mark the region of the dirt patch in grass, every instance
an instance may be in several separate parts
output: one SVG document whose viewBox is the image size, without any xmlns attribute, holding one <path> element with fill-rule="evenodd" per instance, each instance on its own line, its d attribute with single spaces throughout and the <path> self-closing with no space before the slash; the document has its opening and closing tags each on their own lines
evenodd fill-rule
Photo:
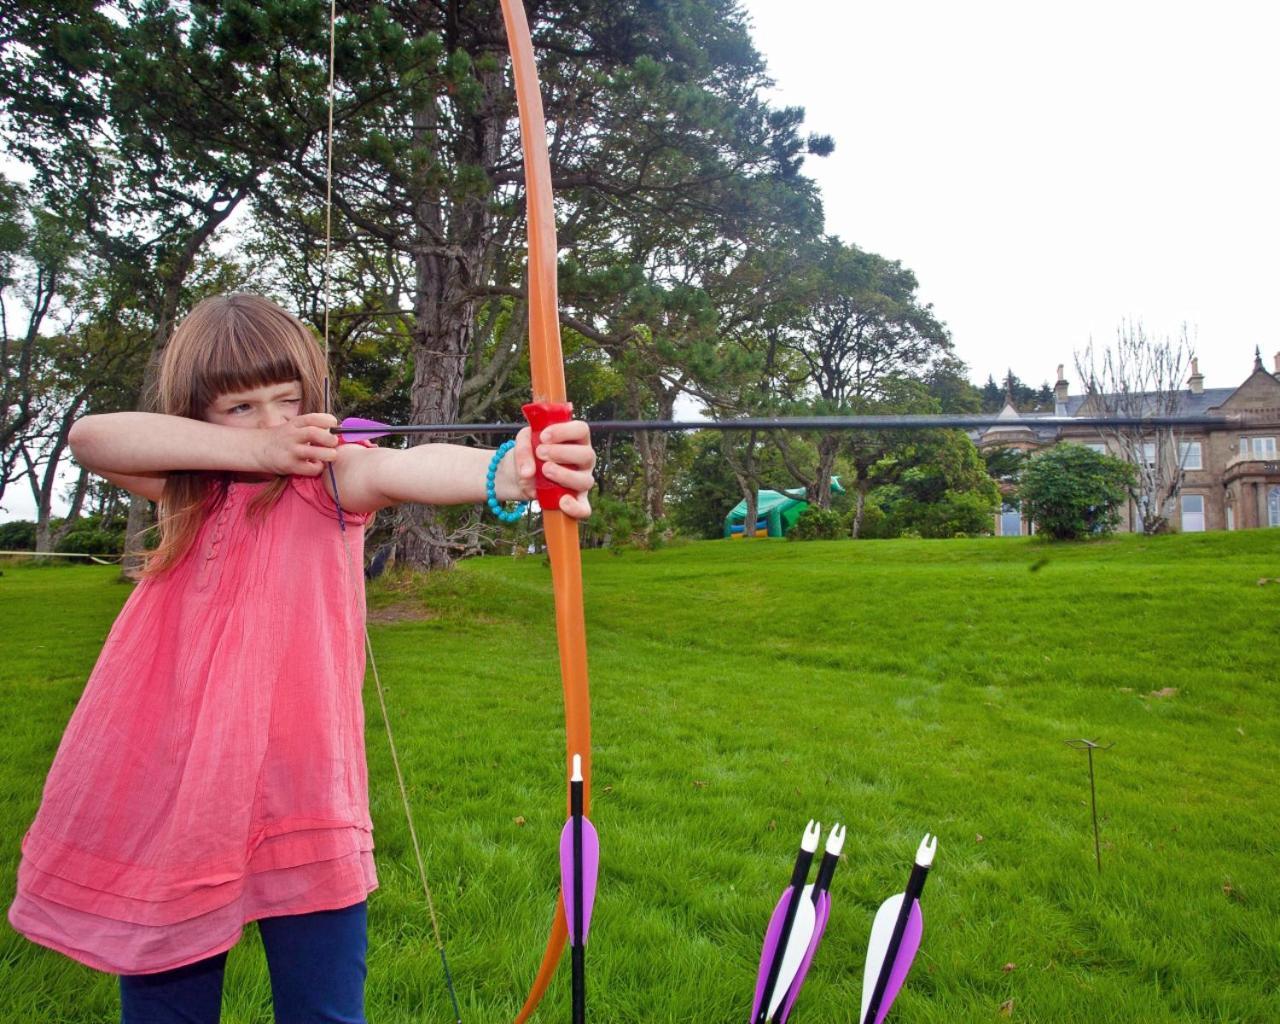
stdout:
<svg viewBox="0 0 1280 1024">
<path fill-rule="evenodd" d="M 367 610 L 367 623 L 375 625 L 390 624 L 407 621 L 427 621 L 440 618 L 440 613 L 419 603 L 404 601 L 380 607 Z"/>
</svg>

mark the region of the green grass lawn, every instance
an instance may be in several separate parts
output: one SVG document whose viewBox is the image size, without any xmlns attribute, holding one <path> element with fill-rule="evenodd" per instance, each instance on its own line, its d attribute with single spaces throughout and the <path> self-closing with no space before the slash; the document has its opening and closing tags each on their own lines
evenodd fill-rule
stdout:
<svg viewBox="0 0 1280 1024">
<path fill-rule="evenodd" d="M 588 960 L 589 1019 L 598 1022 L 741 1024 L 748 1016 L 763 926 L 788 876 L 804 821 L 847 822 L 849 839 L 834 883 L 831 925 L 792 1020 L 830 1024 L 856 1021 L 866 939 L 876 905 L 903 885 L 923 832 L 939 834 L 939 854 L 924 895 L 925 939 L 915 968 L 889 1019 L 900 1023 L 1280 1022 L 1280 711 L 1280 531 L 1256 531 L 1053 546 L 1014 540 L 695 544 L 652 553 L 585 554 L 594 721 L 596 820 L 603 846 L 601 885 Z M 466 1022 L 493 1024 L 513 1017 L 537 965 L 556 895 L 556 837 L 563 821 L 562 712 L 547 566 L 542 558 L 488 559 L 433 578 L 380 584 L 371 595 L 373 636 Z M 59 735 L 126 589 L 112 568 L 4 568 L 0 670 L 6 756 L 0 759 L 0 891 L 10 899 L 20 837 L 32 817 Z M 371 685 L 368 738 L 381 889 L 371 897 L 369 1020 L 378 1023 L 451 1020 Z M 0 933 L 0 1021 L 114 1021 L 115 982 L 25 942 L 6 926 Z M 265 964 L 250 928 L 229 962 L 224 1021 L 270 1020 Z M 1097 758 L 1104 872 L 1095 870 L 1085 757 L 1064 743 L 1079 736 L 1116 744 Z M 567 964 L 536 1019 L 567 1019 Z"/>
</svg>

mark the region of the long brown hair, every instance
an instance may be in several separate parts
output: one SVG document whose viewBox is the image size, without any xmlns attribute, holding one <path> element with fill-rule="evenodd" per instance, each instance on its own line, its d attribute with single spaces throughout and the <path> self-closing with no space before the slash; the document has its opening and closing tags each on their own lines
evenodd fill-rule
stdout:
<svg viewBox="0 0 1280 1024">
<path fill-rule="evenodd" d="M 294 381 L 301 383 L 300 414 L 323 411 L 323 386 L 327 373 L 324 358 L 315 338 L 300 321 L 270 301 L 251 293 L 236 293 L 203 299 L 177 327 L 166 347 L 160 364 L 154 408 L 162 413 L 203 420 L 210 405 L 223 394 Z M 189 550 L 205 517 L 225 500 L 231 474 L 184 471 L 168 474 L 159 505 L 159 544 L 148 556 L 145 573 L 154 576 L 174 566 Z M 250 511 L 261 514 L 281 496 L 288 479 L 280 476 L 255 498 Z"/>
</svg>

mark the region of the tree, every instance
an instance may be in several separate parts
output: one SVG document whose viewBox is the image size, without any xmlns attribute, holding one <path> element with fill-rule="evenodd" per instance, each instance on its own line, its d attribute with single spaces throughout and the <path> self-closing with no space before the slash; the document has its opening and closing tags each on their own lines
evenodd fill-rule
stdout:
<svg viewBox="0 0 1280 1024">
<path fill-rule="evenodd" d="M 1109 534 L 1119 522 L 1119 510 L 1134 483 L 1134 470 L 1131 464 L 1077 444 L 1063 443 L 1033 457 L 1023 467 L 1018 493 L 1022 509 L 1040 533 L 1056 539 L 1080 539 Z"/>
<path fill-rule="evenodd" d="M 889 517 L 892 532 L 912 531 L 924 537 L 944 538 L 961 534 L 983 534 L 991 532 L 994 513 L 999 501 L 999 488 L 987 473 L 985 463 L 971 440 L 963 432 L 954 430 L 923 432 L 875 469 L 881 479 L 895 479 L 894 483 L 877 489 L 879 503 Z"/>
<path fill-rule="evenodd" d="M 1077 371 L 1086 384 L 1087 396 L 1077 414 L 1127 418 L 1176 416 L 1183 411 L 1185 391 L 1181 388 L 1189 360 L 1194 356 L 1185 325 L 1177 338 L 1149 336 L 1141 322 L 1131 320 L 1118 327 L 1115 344 L 1098 355 L 1091 344 L 1075 357 Z M 1138 533 L 1159 533 L 1168 529 L 1182 481 L 1185 455 L 1180 444 L 1180 432 L 1176 426 L 1129 425 L 1099 428 L 1099 434 L 1112 442 L 1111 446 L 1134 468 L 1130 493 L 1134 503 Z"/>
<path fill-rule="evenodd" d="M 896 262 L 828 237 L 813 247 L 812 259 L 817 270 L 812 303 L 799 325 L 784 338 L 784 344 L 805 374 L 801 387 L 813 413 L 858 415 L 903 410 L 903 391 L 924 390 L 916 387 L 938 363 L 950 356 L 951 342 L 945 326 L 918 297 L 915 274 Z M 775 438 L 798 481 L 804 485 L 810 500 L 821 508 L 830 508 L 832 472 L 839 452 L 852 446 L 867 452 L 866 438 L 835 431 L 818 437 L 815 467 L 809 473 L 787 453 L 788 438 Z"/>
<path fill-rule="evenodd" d="M 24 458 L 25 445 L 40 431 L 39 420 L 50 409 L 43 368 L 46 363 L 46 342 L 43 333 L 50 322 L 58 320 L 75 290 L 73 264 L 81 241 L 62 219 L 32 203 L 23 189 L 0 179 L 0 499 L 5 493 L 6 485 L 29 471 L 29 463 Z"/>
</svg>

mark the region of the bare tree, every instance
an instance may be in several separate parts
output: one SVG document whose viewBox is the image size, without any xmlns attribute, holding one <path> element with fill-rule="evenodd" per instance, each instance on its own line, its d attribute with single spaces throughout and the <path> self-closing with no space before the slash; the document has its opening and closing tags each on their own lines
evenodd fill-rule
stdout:
<svg viewBox="0 0 1280 1024">
<path fill-rule="evenodd" d="M 1148 334 L 1141 321 L 1128 321 L 1118 326 L 1114 346 L 1097 353 L 1091 340 L 1085 351 L 1075 353 L 1075 366 L 1088 394 L 1078 413 L 1129 418 L 1175 416 L 1185 412 L 1186 391 L 1181 387 L 1194 352 L 1185 324 L 1176 337 L 1156 337 Z M 1135 467 L 1135 482 L 1131 495 L 1135 508 L 1135 529 L 1145 534 L 1159 533 L 1168 529 L 1182 482 L 1185 454 L 1180 443 L 1179 427 L 1141 425 L 1099 428 L 1099 434 L 1110 443 L 1110 447 Z"/>
</svg>

